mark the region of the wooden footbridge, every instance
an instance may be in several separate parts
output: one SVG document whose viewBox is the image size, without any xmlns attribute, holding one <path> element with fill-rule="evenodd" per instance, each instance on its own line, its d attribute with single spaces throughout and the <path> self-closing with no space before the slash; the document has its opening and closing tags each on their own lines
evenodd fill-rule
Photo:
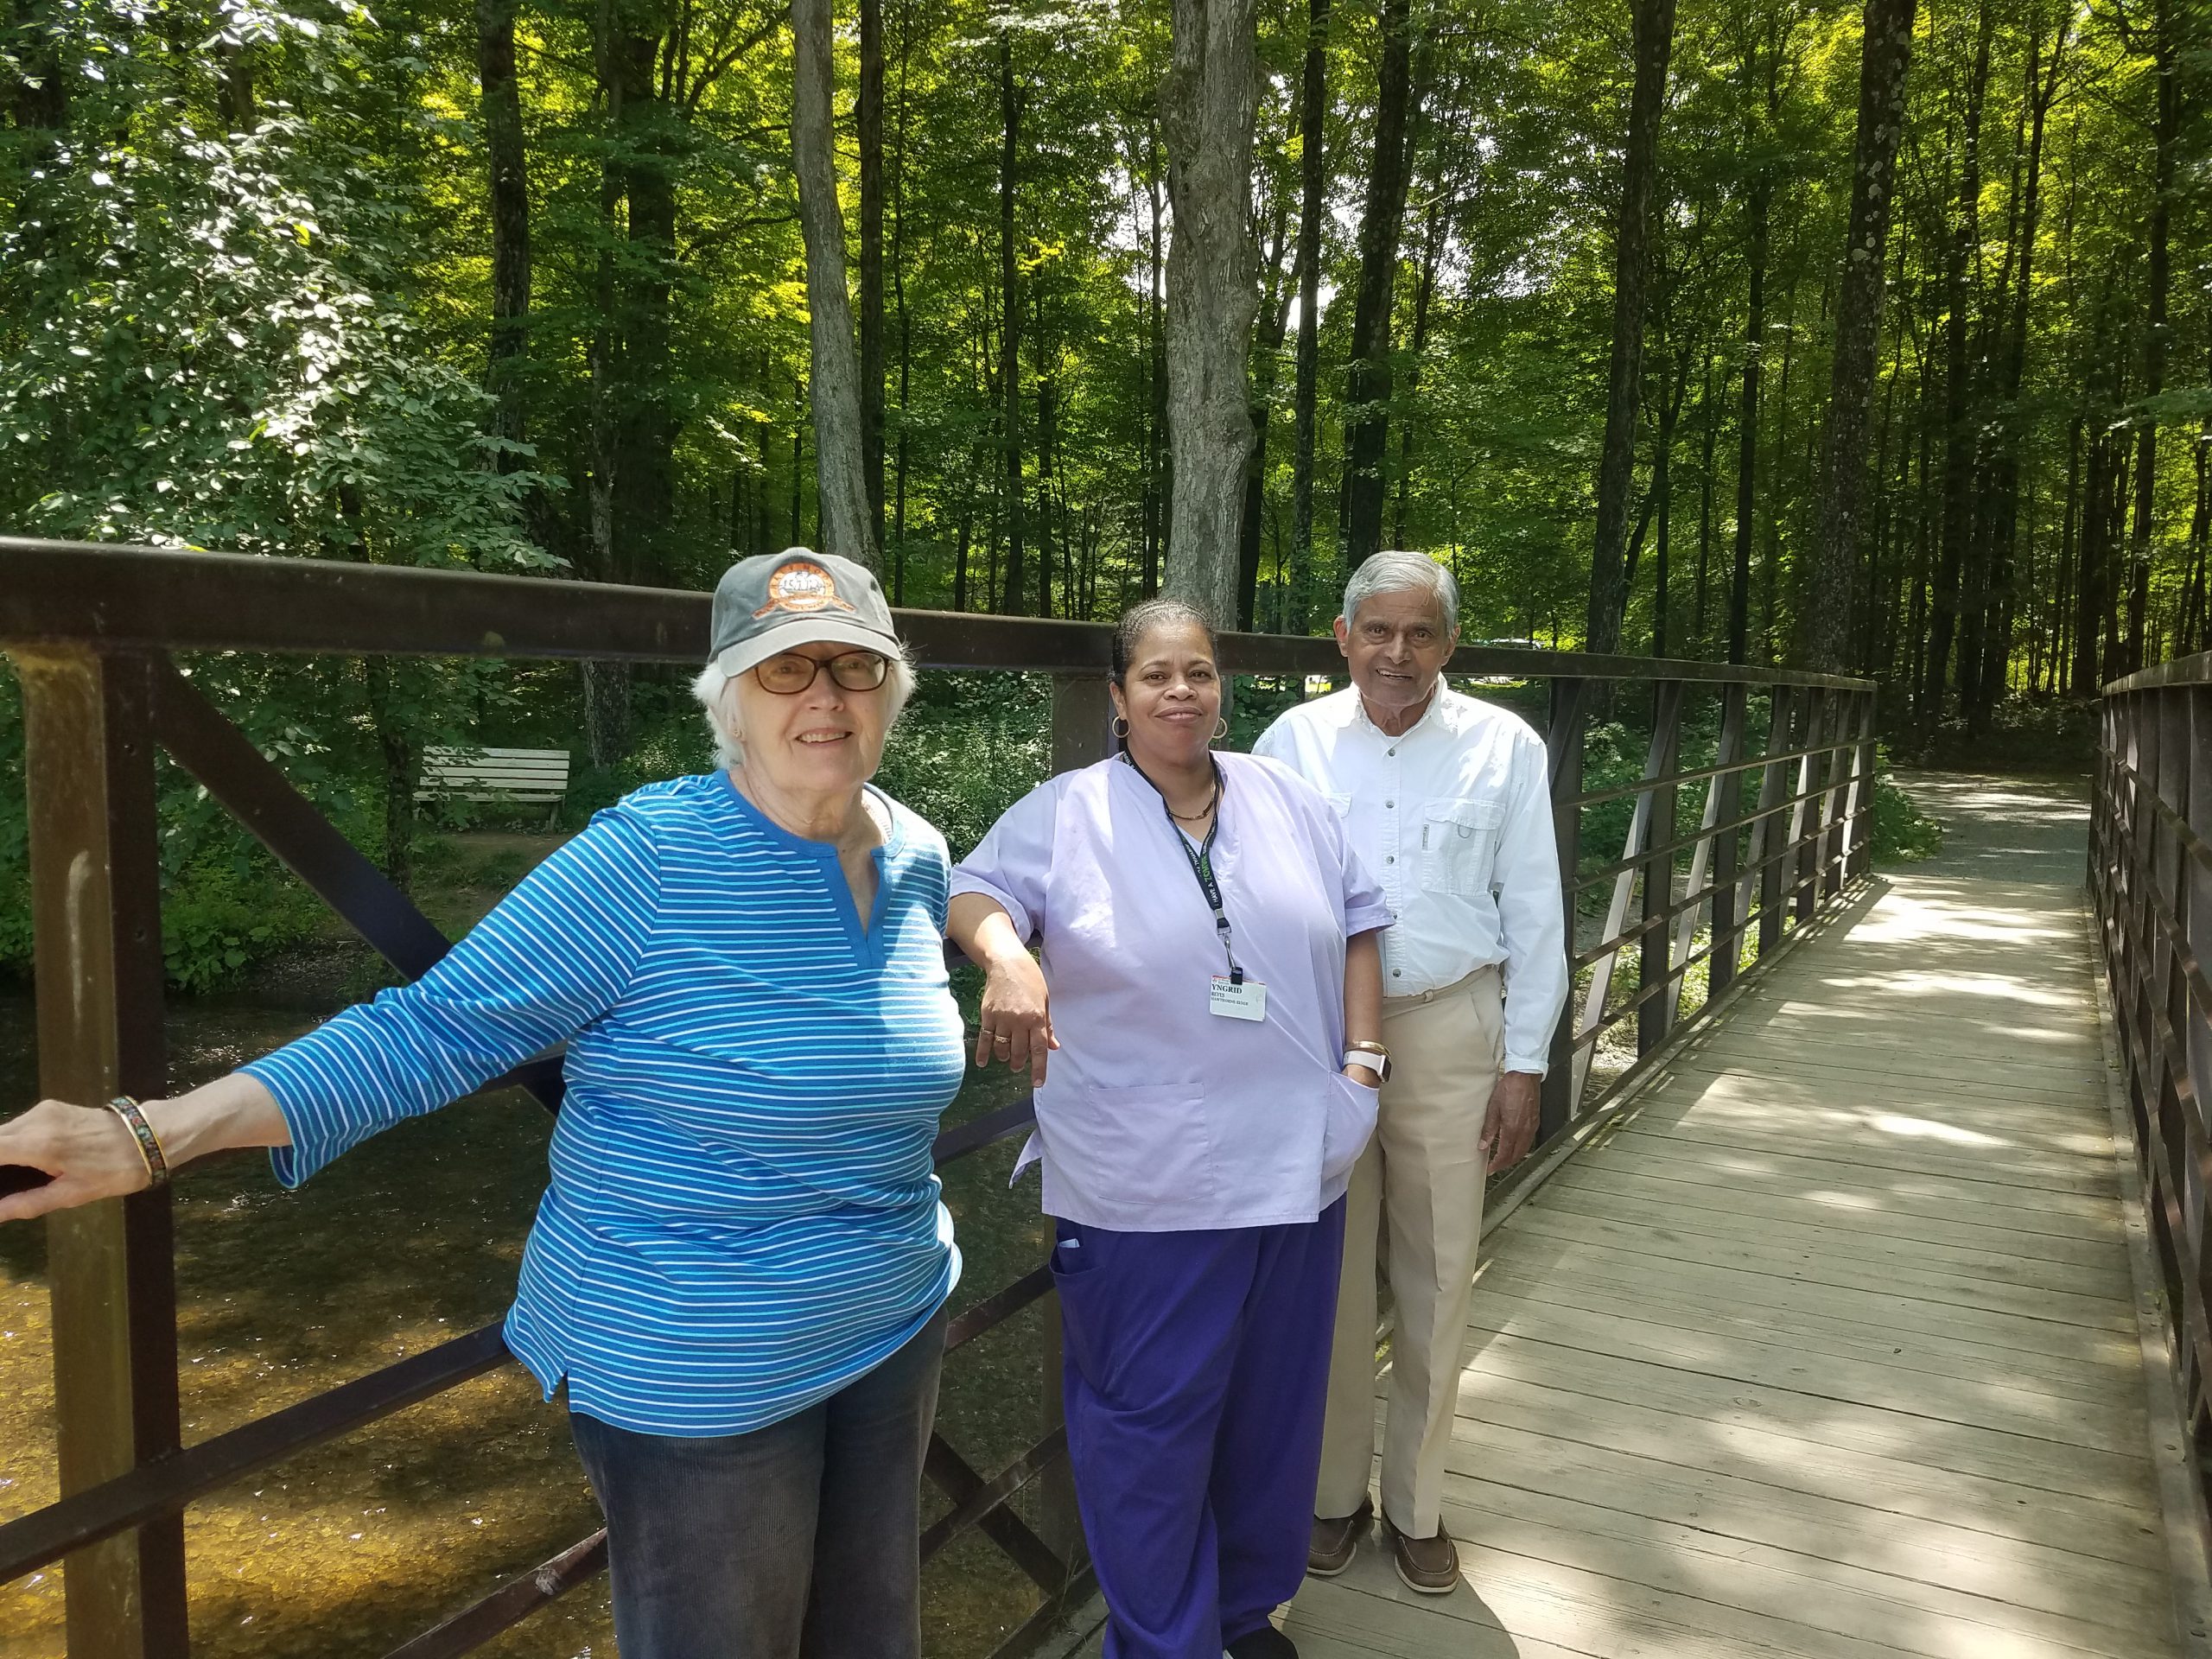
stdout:
<svg viewBox="0 0 2212 1659">
<path fill-rule="evenodd" d="M 1605 1656 L 2006 1659 L 2145 1659 L 2204 1651 L 2211 1630 L 2183 1421 L 2168 1361 L 2126 1111 L 2110 1066 L 2081 876 L 2089 810 L 2069 791 L 1980 779 L 1915 779 L 1911 787 L 1950 830 L 1940 861 L 1875 876 L 1726 1012 L 1650 1071 L 1490 1233 L 1467 1338 L 1445 1522 L 1460 1541 L 1465 1583 L 1446 1599 L 1414 1595 L 1372 1548 L 1340 1580 L 1310 1583 L 1283 1620 L 1307 1659 L 1558 1659 Z"/>
<path fill-rule="evenodd" d="M 2203 1480 L 2212 1338 L 2203 1287 L 2208 1135 L 2196 1079 L 2212 1078 L 2212 988 L 2192 943 L 2212 931 L 2212 658 L 2151 671 L 2110 689 L 2093 791 L 1967 778 L 1912 781 L 1950 835 L 1938 861 L 1877 873 L 1868 861 L 1875 708 L 1864 682 L 1681 663 L 1469 650 L 1453 671 L 1546 687 L 1561 860 L 1575 893 L 1577 991 L 1555 1039 L 1540 1152 L 1497 1193 L 1467 1337 L 1446 1522 L 1461 1542 L 1465 1581 L 1448 1597 L 1413 1595 L 1374 1548 L 1282 1613 L 1306 1659 L 2128 1659 L 2212 1652 Z M 704 597 L 543 582 L 0 541 L 0 632 L 25 689 L 44 1084 L 57 1094 L 161 1089 L 151 779 L 158 745 L 406 972 L 420 972 L 443 944 L 172 665 L 173 654 L 219 651 L 595 658 L 690 664 L 704 654 Z M 62 1499 L 0 1523 L 0 1653 L 10 1580 L 63 1563 L 71 1659 L 150 1659 L 188 1651 L 193 1587 L 222 1569 L 185 1551 L 181 1516 L 264 1467 L 505 1363 L 491 1328 L 224 1434 L 181 1446 L 165 1210 L 143 1198 L 55 1228 L 52 1258 Z M 1006 1632 L 999 1654 L 1096 1654 L 1100 1631 L 1046 1389 L 1036 1445 L 991 1471 L 938 1438 L 925 1554 L 979 1529 L 1033 1589 L 1036 1612 Z M 901 621 L 925 667 L 1054 673 L 1056 761 L 1087 760 L 1104 738 L 1103 628 L 910 612 Z M 597 1572 L 604 1541 L 586 1537 L 550 1561 L 492 1580 L 397 1654 L 467 1653 Z M 1224 652 L 1243 676 L 1327 672 L 1327 642 L 1233 635 Z M 955 1349 L 1049 1293 L 1041 1267 L 974 1300 L 952 1324 Z M 1596 715 L 1643 732 L 1645 764 L 1628 779 L 1589 771 Z M 1020 1105 L 947 1134 L 941 1161 L 1020 1131 Z M 557 1054 L 512 1078 L 558 1104 Z"/>
</svg>

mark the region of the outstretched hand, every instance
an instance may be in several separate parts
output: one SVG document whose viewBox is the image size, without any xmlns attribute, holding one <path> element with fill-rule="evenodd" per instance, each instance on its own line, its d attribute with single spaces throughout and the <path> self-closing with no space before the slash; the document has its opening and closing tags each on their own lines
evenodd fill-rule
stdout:
<svg viewBox="0 0 2212 1659">
<path fill-rule="evenodd" d="M 147 1168 L 129 1128 L 110 1110 L 46 1100 L 0 1126 L 0 1166 L 22 1166 L 44 1173 L 47 1181 L 0 1198 L 0 1222 L 27 1219 L 93 1201 L 136 1192 L 150 1185 Z"/>
</svg>

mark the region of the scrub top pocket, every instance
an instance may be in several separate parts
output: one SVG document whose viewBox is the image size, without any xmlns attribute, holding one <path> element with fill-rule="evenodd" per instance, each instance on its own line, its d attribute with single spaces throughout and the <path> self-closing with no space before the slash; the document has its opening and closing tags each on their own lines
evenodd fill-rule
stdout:
<svg viewBox="0 0 2212 1659">
<path fill-rule="evenodd" d="M 1349 1174 L 1365 1149 L 1376 1129 L 1379 1102 L 1379 1089 L 1362 1084 L 1339 1071 L 1332 1075 L 1332 1087 L 1328 1103 L 1321 1161 L 1321 1177 L 1325 1186 Z"/>
<path fill-rule="evenodd" d="M 1057 1169 L 1076 1187 L 1095 1189 L 1090 1195 L 1110 1205 L 1160 1205 L 1211 1198 L 1216 1195 L 1217 1176 L 1200 1090 L 1193 1084 L 1123 1087 L 1088 1087 L 1058 1098 L 1040 1097 L 1039 1126 Z"/>
<path fill-rule="evenodd" d="M 1490 889 L 1505 809 L 1497 803 L 1465 800 L 1431 801 L 1424 810 L 1421 832 L 1421 883 L 1423 890 L 1466 898 L 1480 897 Z"/>
</svg>

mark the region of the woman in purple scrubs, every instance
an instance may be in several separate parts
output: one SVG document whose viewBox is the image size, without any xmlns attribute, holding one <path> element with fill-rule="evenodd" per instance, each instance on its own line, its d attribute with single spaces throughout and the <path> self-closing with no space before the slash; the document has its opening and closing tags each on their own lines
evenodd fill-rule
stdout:
<svg viewBox="0 0 2212 1659">
<path fill-rule="evenodd" d="M 1114 701 L 1122 753 L 1050 780 L 1012 807 L 953 874 L 950 934 L 988 972 L 976 1056 L 1033 1072 L 1039 1127 L 1021 1161 L 1042 1163 L 1043 1208 L 1057 1220 L 1052 1272 L 1063 1303 L 1068 1436 L 1087 1540 L 1110 1614 L 1107 1659 L 1283 1659 L 1296 1649 L 1268 1621 L 1302 1580 L 1319 1452 L 1347 1176 L 1372 1130 L 1381 1072 L 1381 968 L 1376 934 L 1391 918 L 1321 794 L 1283 766 L 1209 747 L 1224 730 L 1215 639 L 1195 610 L 1155 600 L 1127 613 L 1113 643 Z"/>
</svg>

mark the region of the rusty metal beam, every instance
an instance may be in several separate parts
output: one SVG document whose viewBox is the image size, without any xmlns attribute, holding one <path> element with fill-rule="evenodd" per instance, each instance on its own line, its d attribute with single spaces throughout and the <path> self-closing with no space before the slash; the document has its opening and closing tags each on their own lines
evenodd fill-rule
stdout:
<svg viewBox="0 0 2212 1659">
<path fill-rule="evenodd" d="M 607 1567 L 609 1539 L 603 1527 L 530 1572 L 515 1578 L 461 1611 L 392 1650 L 386 1659 L 454 1659 L 476 1649 Z"/>
<path fill-rule="evenodd" d="M 500 1323 L 494 1322 L 215 1436 L 153 1465 L 143 1465 L 0 1526 L 0 1584 L 10 1581 L 71 1552 L 180 1511 L 185 1504 L 261 1468 L 404 1408 L 509 1363 Z"/>
<path fill-rule="evenodd" d="M 42 1094 L 94 1108 L 119 1092 L 154 1096 L 165 1090 L 157 849 L 148 663 L 136 657 L 105 657 L 81 647 L 11 652 L 22 688 L 40 1076 Z M 60 1484 L 64 1495 L 84 1491 L 175 1452 L 179 1444 L 171 1210 L 167 1191 L 61 1211 L 48 1219 Z M 174 1516 L 71 1554 L 65 1565 L 66 1622 L 72 1659 L 182 1659 L 187 1649 L 181 1522 Z"/>
<path fill-rule="evenodd" d="M 0 641 L 87 644 L 100 649 L 238 650 L 318 654 L 585 658 L 697 664 L 707 652 L 710 599 L 707 594 L 543 578 L 0 537 Z M 901 609 L 899 627 L 923 667 L 1099 673 L 1108 666 L 1110 628 L 1103 624 Z M 1848 677 L 1705 663 L 1469 645 L 1454 653 L 1449 671 L 1461 675 L 1800 684 L 1859 689 L 1869 683 Z M 1278 675 L 1341 672 L 1342 658 L 1332 639 L 1231 633 L 1222 636 L 1224 664 L 1236 674 Z"/>
</svg>

